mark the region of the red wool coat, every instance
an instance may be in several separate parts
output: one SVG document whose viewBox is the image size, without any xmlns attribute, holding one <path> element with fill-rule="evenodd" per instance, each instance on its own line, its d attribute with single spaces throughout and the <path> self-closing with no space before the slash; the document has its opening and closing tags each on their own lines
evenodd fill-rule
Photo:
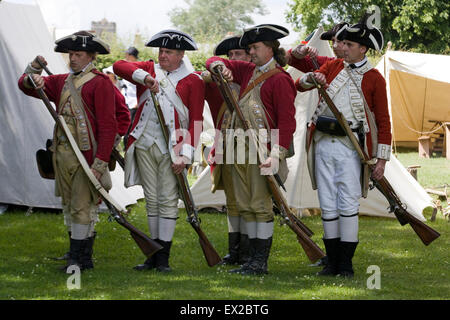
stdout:
<svg viewBox="0 0 450 320">
<path fill-rule="evenodd" d="M 191 146 L 196 147 L 200 137 L 200 132 L 194 132 L 194 125 L 195 121 L 203 122 L 203 114 L 205 87 L 203 80 L 198 75 L 190 74 L 178 82 L 176 89 L 183 103 L 189 110 L 189 121 L 188 130 L 192 141 L 183 140 L 184 143 L 189 143 Z M 152 60 L 136 62 L 128 62 L 124 60 L 116 61 L 113 66 L 115 74 L 123 78 L 136 85 L 138 104 L 138 109 L 133 123 L 130 132 L 134 129 L 140 120 L 142 111 L 146 100 L 142 100 L 141 97 L 148 88 L 140 83 L 134 81 L 132 77 L 134 72 L 139 69 L 141 69 L 149 73 L 152 77 L 156 77 L 154 66 L 156 65 Z M 175 109 L 175 127 L 176 129 L 180 128 L 179 117 Z M 136 141 L 135 137 L 130 135 L 127 145 L 127 148 Z"/>
<path fill-rule="evenodd" d="M 302 59 L 298 59 L 292 55 L 292 49 L 290 49 L 287 53 L 287 60 L 288 58 L 287 64 L 299 70 L 304 73 L 310 72 L 316 70 L 312 61 L 310 57 L 308 56 Z M 326 63 L 327 62 L 335 59 L 337 58 L 331 57 L 321 56 L 317 56 L 316 60 L 319 66 L 319 67 Z"/>
<path fill-rule="evenodd" d="M 374 113 L 376 125 L 378 130 L 378 144 L 391 145 L 391 128 L 387 97 L 386 86 L 385 80 L 378 70 L 373 68 L 364 74 L 361 85 L 362 91 L 369 107 L 372 112 Z M 343 59 L 335 59 L 329 61 L 322 65 L 318 71 L 326 76 L 327 83 L 330 84 L 333 80 L 344 68 Z M 372 153 L 372 142 L 369 135 L 367 135 L 367 144 L 369 155 Z M 315 88 L 305 89 L 301 86 L 299 79 L 296 82 L 296 88 L 300 91 L 307 91 Z"/>
<path fill-rule="evenodd" d="M 295 113 L 295 107 L 294 102 L 296 95 L 294 83 L 290 75 L 281 68 L 282 72 L 276 74 L 267 79 L 262 85 L 260 91 L 261 99 L 266 109 L 266 117 L 274 121 L 275 127 L 269 119 L 270 129 L 279 129 L 279 144 L 288 150 L 296 128 Z M 233 82 L 241 85 L 240 95 L 248 85 L 256 66 L 255 64 L 243 61 L 231 60 L 225 59 L 218 57 L 211 57 L 206 61 L 206 66 L 209 70 L 211 63 L 221 60 L 227 68 L 231 70 L 233 74 Z"/>
<path fill-rule="evenodd" d="M 102 161 L 109 162 L 111 152 L 117 132 L 117 123 L 115 115 L 115 98 L 114 87 L 108 76 L 94 69 L 93 71 L 97 76 L 84 84 L 81 90 L 81 96 L 87 107 L 91 111 L 85 110 L 91 125 L 97 145 L 97 152 L 96 157 Z M 45 82 L 44 90 L 49 99 L 58 107 L 60 100 L 61 94 L 65 81 L 69 74 L 61 74 L 43 77 Z M 20 89 L 27 95 L 39 98 L 37 92 L 33 89 L 24 88 L 23 81 L 26 75 L 24 73 L 19 80 L 18 84 Z M 93 149 L 82 152 L 90 166 L 94 162 L 93 153 Z"/>
</svg>

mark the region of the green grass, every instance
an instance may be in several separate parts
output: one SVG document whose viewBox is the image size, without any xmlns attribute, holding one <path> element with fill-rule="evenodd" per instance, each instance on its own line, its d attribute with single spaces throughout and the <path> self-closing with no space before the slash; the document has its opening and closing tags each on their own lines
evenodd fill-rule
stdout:
<svg viewBox="0 0 450 320">
<path fill-rule="evenodd" d="M 24 299 L 51 300 L 90 299 L 94 300 L 129 299 L 164 300 L 168 299 L 205 300 L 227 299 L 250 300 L 283 300 L 356 299 L 360 300 L 429 299 L 447 300 L 450 296 L 450 287 L 448 246 L 450 242 L 449 222 L 438 213 L 436 221 L 426 223 L 441 233 L 441 237 L 425 247 L 409 226 L 402 226 L 394 219 L 368 217 L 360 217 L 360 242 L 354 257 L 355 276 L 352 280 L 335 277 L 319 277 L 314 274 L 321 268 L 311 266 L 295 236 L 287 226 L 275 225 L 274 238 L 269 261 L 269 274 L 264 276 L 244 276 L 227 273 L 232 267 L 208 267 L 201 251 L 196 233 L 185 220 L 185 212 L 180 209 L 180 218 L 177 223 L 170 262 L 174 272 L 167 274 L 161 274 L 154 271 L 140 272 L 132 270 L 133 266 L 143 262 L 145 258 L 129 235 L 128 231 L 115 222 L 109 222 L 107 213 L 100 214 L 101 219 L 96 228 L 98 233 L 94 248 L 95 269 L 81 273 L 81 290 L 68 290 L 67 285 L 68 276 L 57 269 L 63 265 L 48 258 L 62 255 L 69 248 L 62 215 L 40 211 L 35 212 L 28 216 L 21 209 L 0 214 L 0 300 L 13 300 Z M 420 160 L 415 152 L 402 152 L 397 156 L 404 165 L 420 164 L 419 182 L 426 187 L 438 187 L 449 182 L 449 161 L 441 158 Z M 201 212 L 202 228 L 221 256 L 227 252 L 227 226 L 225 214 Z M 142 231 L 148 232 L 144 202 L 140 201 L 132 209 L 127 219 Z M 303 219 L 304 223 L 315 232 L 313 239 L 323 249 L 321 217 L 314 216 Z M 368 277 L 367 268 L 372 265 L 379 266 L 381 273 L 381 288 L 370 290 L 367 286 Z M 428 219 L 431 215 L 431 209 L 424 213 Z"/>
<path fill-rule="evenodd" d="M 2 261 L 0 268 L 0 300 L 19 299 L 155 299 L 240 299 L 244 300 L 275 299 L 289 300 L 312 299 L 447 299 L 450 295 L 448 244 L 449 240 L 448 223 L 440 217 L 431 225 L 441 233 L 441 237 L 429 246 L 424 246 L 409 226 L 401 226 L 393 219 L 360 217 L 360 242 L 354 260 L 356 274 L 354 279 L 329 278 L 318 277 L 314 274 L 321 268 L 311 266 L 292 232 L 287 227 L 276 224 L 273 244 L 269 261 L 269 276 L 244 276 L 227 273 L 231 267 L 207 267 L 194 231 L 185 220 L 183 211 L 176 227 L 171 259 L 172 274 L 161 274 L 154 271 L 140 272 L 132 270 L 133 266 L 143 262 L 144 257 L 126 230 L 115 222 L 108 222 L 108 214 L 101 214 L 101 221 L 97 226 L 98 235 L 94 246 L 95 269 L 81 273 L 81 290 L 68 290 L 66 284 L 68 276 L 57 269 L 63 264 L 48 258 L 58 256 L 67 250 L 68 242 L 61 215 L 40 212 L 27 216 L 20 211 L 6 213 L 0 216 L 0 254 Z M 202 228 L 221 255 L 226 254 L 226 220 L 224 214 L 212 213 L 201 213 Z M 367 289 L 367 267 L 375 264 L 381 269 L 381 290 L 371 290 Z M 142 230 L 148 230 L 143 205 L 141 201 L 129 216 L 129 221 Z M 310 217 L 303 220 L 315 233 L 312 239 L 323 248 L 320 238 L 322 233 L 320 217 Z"/>
<path fill-rule="evenodd" d="M 450 161 L 443 157 L 436 157 L 427 159 L 425 158 L 419 158 L 417 151 L 409 149 L 399 148 L 397 155 L 398 160 L 406 167 L 413 165 L 419 165 L 422 167 L 417 170 L 417 178 L 419 183 L 425 188 L 430 188 L 443 191 L 443 186 L 447 183 L 450 187 Z"/>
</svg>

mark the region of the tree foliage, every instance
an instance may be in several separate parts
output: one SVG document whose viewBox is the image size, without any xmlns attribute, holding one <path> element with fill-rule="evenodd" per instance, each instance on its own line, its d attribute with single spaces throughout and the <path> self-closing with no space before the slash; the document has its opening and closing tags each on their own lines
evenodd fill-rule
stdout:
<svg viewBox="0 0 450 320">
<path fill-rule="evenodd" d="M 393 0 L 389 1 L 379 0 L 356 0 L 352 1 L 334 0 L 319 0 L 315 1 L 303 0 L 291 0 L 290 7 L 286 14 L 287 19 L 297 31 L 301 31 L 307 34 L 312 31 L 320 24 L 327 28 L 336 23 L 344 20 L 355 24 L 371 5 L 379 6 L 381 15 L 381 28 L 386 42 L 391 41 L 394 49 L 445 54 L 450 53 L 450 26 L 448 22 L 450 13 L 450 3 L 446 0 Z"/>
<path fill-rule="evenodd" d="M 196 40 L 202 42 L 206 40 L 209 42 L 221 39 L 229 32 L 238 33 L 242 33 L 242 29 L 247 26 L 253 24 L 253 20 L 250 15 L 254 13 L 259 14 L 263 14 L 267 13 L 265 8 L 261 0 L 185 0 L 188 7 L 187 9 L 178 7 L 173 10 L 169 15 L 172 23 L 175 27 L 193 36 Z"/>
</svg>

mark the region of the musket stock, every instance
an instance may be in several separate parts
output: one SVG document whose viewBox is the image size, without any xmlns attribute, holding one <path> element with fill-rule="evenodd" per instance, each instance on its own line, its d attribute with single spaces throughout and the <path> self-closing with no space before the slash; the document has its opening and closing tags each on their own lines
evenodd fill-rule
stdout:
<svg viewBox="0 0 450 320">
<path fill-rule="evenodd" d="M 375 182 L 375 183 L 382 193 L 387 199 L 390 204 L 392 210 L 401 225 L 408 223 L 426 246 L 429 244 L 440 236 L 438 232 L 425 224 L 416 218 L 405 209 L 403 204 L 398 197 L 390 184 L 384 176 L 383 178 Z M 335 105 L 323 87 L 316 80 L 313 75 L 311 79 L 337 120 L 346 133 L 359 156 L 363 164 L 364 163 L 370 163 L 370 158 L 360 145 L 344 117 Z M 375 168 L 373 164 L 368 164 L 371 171 Z M 317 63 L 315 59 L 311 59 Z"/>
<path fill-rule="evenodd" d="M 314 233 L 297 218 L 293 214 L 287 202 L 279 188 L 279 185 L 275 176 L 273 175 L 265 175 L 266 179 L 273 198 L 277 206 L 284 221 L 297 236 L 298 241 L 307 255 L 311 262 L 315 262 L 326 255 L 310 238 Z M 216 73 L 213 77 L 214 81 L 216 82 L 220 92 L 231 113 L 236 112 L 246 132 L 250 129 L 246 120 L 226 81 L 223 77 L 219 68 L 221 66 L 217 66 Z M 258 163 L 261 163 L 262 155 L 258 153 Z M 252 135 L 249 136 L 254 139 Z M 255 140 L 254 143 L 257 145 Z"/>
</svg>

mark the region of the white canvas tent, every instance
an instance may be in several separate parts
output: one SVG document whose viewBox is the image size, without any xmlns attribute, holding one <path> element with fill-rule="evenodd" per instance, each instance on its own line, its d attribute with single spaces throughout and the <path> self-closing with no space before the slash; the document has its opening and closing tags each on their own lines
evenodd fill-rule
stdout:
<svg viewBox="0 0 450 320">
<path fill-rule="evenodd" d="M 285 196 L 291 208 L 300 209 L 319 208 L 317 192 L 312 189 L 308 170 L 306 164 L 305 142 L 306 124 L 313 112 L 318 100 L 317 89 L 303 93 L 298 93 L 295 101 L 297 126 L 294 136 L 295 154 L 292 158 L 288 159 L 289 175 L 285 184 L 288 191 Z M 402 201 L 406 204 L 410 212 L 423 222 L 425 219 L 422 213 L 424 208 L 432 205 L 431 198 L 411 175 L 407 171 L 392 154 L 391 160 L 386 167 L 386 176 Z M 195 204 L 200 208 L 210 207 L 220 209 L 225 205 L 224 191 L 217 191 L 213 195 L 211 191 L 211 183 L 210 168 L 207 167 L 191 187 Z M 360 200 L 360 212 L 367 215 L 376 216 L 395 217 L 387 211 L 388 203 L 379 191 L 375 189 L 370 191 L 368 197 Z M 326 41 L 321 41 L 317 36 L 322 32 L 319 30 L 308 44 L 317 48 L 320 55 L 333 56 L 332 50 Z M 293 68 L 287 70 L 295 80 L 301 76 L 301 72 Z"/>
<path fill-rule="evenodd" d="M 417 146 L 418 138 L 424 135 L 429 135 L 434 132 L 443 132 L 442 126 L 443 122 L 450 122 L 450 56 L 446 55 L 425 54 L 395 51 L 387 51 L 377 66 L 378 70 L 383 74 L 386 80 L 393 127 L 393 139 L 397 145 L 408 145 Z M 437 124 L 433 121 L 441 122 Z"/>
<path fill-rule="evenodd" d="M 47 139 L 52 136 L 54 122 L 44 105 L 40 100 L 26 96 L 19 90 L 17 83 L 27 64 L 38 54 L 44 56 L 49 64 L 49 68 L 55 73 L 63 73 L 68 71 L 61 55 L 53 51 L 54 43 L 48 31 L 38 6 L 15 4 L 2 1 L 0 5 L 0 152 L 0 203 L 43 208 L 61 208 L 60 198 L 54 197 L 54 182 L 40 177 L 36 165 L 35 154 L 37 150 L 43 148 Z M 135 202 L 144 196 L 141 187 L 135 187 L 127 189 L 123 186 L 123 172 L 117 164 L 117 169 L 112 173 L 113 189 L 109 192 L 115 200 L 124 207 Z"/>
</svg>

